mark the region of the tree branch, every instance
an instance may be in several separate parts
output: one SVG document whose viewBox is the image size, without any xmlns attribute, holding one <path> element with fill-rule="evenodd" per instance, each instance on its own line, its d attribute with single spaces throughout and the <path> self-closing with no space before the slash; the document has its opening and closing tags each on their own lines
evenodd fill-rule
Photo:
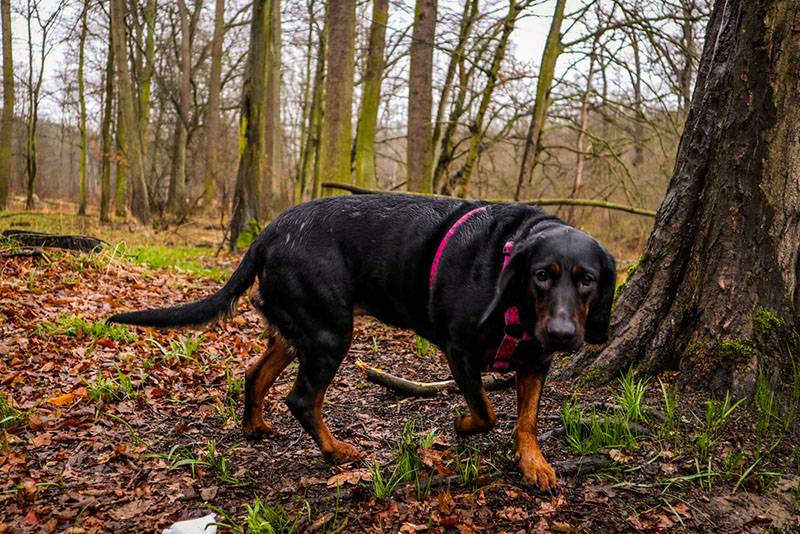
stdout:
<svg viewBox="0 0 800 534">
<path fill-rule="evenodd" d="M 415 381 L 396 376 L 376 368 L 372 367 L 361 361 L 357 361 L 356 365 L 364 372 L 368 381 L 382 386 L 400 395 L 410 397 L 433 397 L 444 391 L 458 391 L 458 387 L 454 380 L 449 380 L 427 383 Z M 491 374 L 483 378 L 483 388 L 488 391 L 493 391 L 511 388 L 515 383 L 515 377 Z"/>
<path fill-rule="evenodd" d="M 652 218 L 656 216 L 656 211 L 606 201 L 589 199 L 561 198 L 539 198 L 531 201 L 517 202 L 521 204 L 545 206 L 558 205 L 565 205 L 602 208 L 610 210 L 621 211 L 633 214 Z M 426 197 L 441 198 L 455 198 L 445 195 L 410 192 L 404 193 L 393 191 L 376 190 L 363 188 L 348 184 L 337 182 L 326 182 L 321 185 L 326 188 L 337 189 L 348 191 L 354 194 L 408 194 Z M 516 202 L 510 199 L 482 199 L 488 203 L 505 203 Z"/>
</svg>

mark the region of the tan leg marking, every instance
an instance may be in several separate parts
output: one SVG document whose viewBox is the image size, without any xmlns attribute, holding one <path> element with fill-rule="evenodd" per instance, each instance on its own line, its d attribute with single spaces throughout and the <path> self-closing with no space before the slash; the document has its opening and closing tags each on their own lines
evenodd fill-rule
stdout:
<svg viewBox="0 0 800 534">
<path fill-rule="evenodd" d="M 524 483 L 538 486 L 541 491 L 556 488 L 557 480 L 555 472 L 551 465 L 545 460 L 538 443 L 537 436 L 537 426 L 538 406 L 543 384 L 543 376 L 539 373 L 527 371 L 517 373 L 517 390 L 518 416 L 516 432 L 517 456 L 519 460 L 519 467 L 522 473 Z"/>
<path fill-rule="evenodd" d="M 268 391 L 282 371 L 295 357 L 294 351 L 287 344 L 283 337 L 277 333 L 273 333 L 270 337 L 270 347 L 246 370 L 245 393 L 245 402 L 243 424 L 243 430 L 247 439 L 255 439 L 274 434 L 273 425 L 263 420 L 263 401 Z"/>
<path fill-rule="evenodd" d="M 334 437 L 325 423 L 322 417 L 322 410 L 326 389 L 317 393 L 314 404 L 311 424 L 313 427 L 312 437 L 316 440 L 325 458 L 330 462 L 336 464 L 348 463 L 363 458 L 365 454 L 350 444 L 339 440 Z"/>
<path fill-rule="evenodd" d="M 456 418 L 455 425 L 455 429 L 458 435 L 462 437 L 491 431 L 496 426 L 496 416 L 492 404 L 484 390 L 481 390 L 481 396 L 486 414 L 482 414 L 472 406 L 470 406 L 470 414 Z"/>
</svg>

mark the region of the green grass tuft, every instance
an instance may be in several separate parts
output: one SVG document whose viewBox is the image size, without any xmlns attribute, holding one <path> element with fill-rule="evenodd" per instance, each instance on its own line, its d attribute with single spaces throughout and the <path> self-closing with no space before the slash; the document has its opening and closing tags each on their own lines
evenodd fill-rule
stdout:
<svg viewBox="0 0 800 534">
<path fill-rule="evenodd" d="M 73 315 L 63 315 L 54 322 L 46 322 L 41 324 L 37 329 L 37 334 L 44 336 L 53 336 L 64 335 L 74 337 L 81 339 L 87 338 L 96 340 L 99 339 L 108 339 L 118 342 L 132 342 L 137 340 L 138 336 L 129 329 L 126 325 L 114 324 L 107 324 L 101 321 L 95 322 L 91 322 L 79 316 Z"/>
</svg>

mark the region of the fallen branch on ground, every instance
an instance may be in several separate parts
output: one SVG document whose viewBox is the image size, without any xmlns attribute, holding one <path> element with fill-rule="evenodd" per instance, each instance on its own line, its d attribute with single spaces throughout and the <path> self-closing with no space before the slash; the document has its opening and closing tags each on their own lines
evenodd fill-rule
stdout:
<svg viewBox="0 0 800 534">
<path fill-rule="evenodd" d="M 614 464 L 614 460 L 607 454 L 598 454 L 579 457 L 579 458 L 555 462 L 552 464 L 557 473 L 562 476 L 585 475 L 594 473 L 610 465 Z"/>
<path fill-rule="evenodd" d="M 458 387 L 454 380 L 449 380 L 426 383 L 411 380 L 396 376 L 376 368 L 372 367 L 361 361 L 357 361 L 356 365 L 364 372 L 368 381 L 382 386 L 401 395 L 411 397 L 433 397 L 444 391 L 458 391 Z M 513 375 L 507 376 L 491 374 L 483 377 L 483 388 L 488 391 L 507 389 L 515 384 L 515 379 Z"/>
<path fill-rule="evenodd" d="M 93 237 L 70 235 L 60 235 L 38 232 L 9 229 L 2 232 L 2 236 L 7 239 L 12 240 L 24 246 L 31 247 L 47 247 L 81 251 L 82 252 L 95 252 L 101 249 L 103 244 L 108 244 L 107 242 Z"/>
<path fill-rule="evenodd" d="M 516 201 L 509 199 L 481 199 L 488 203 L 516 203 L 542 206 L 561 205 L 593 207 L 625 212 L 646 217 L 655 217 L 656 211 L 601 200 L 570 198 L 540 198 L 528 201 Z M 323 182 L 323 187 L 348 191 L 354 194 L 410 194 L 419 196 L 439 198 L 455 198 L 446 195 L 412 192 L 389 191 L 369 189 L 338 182 Z"/>
</svg>

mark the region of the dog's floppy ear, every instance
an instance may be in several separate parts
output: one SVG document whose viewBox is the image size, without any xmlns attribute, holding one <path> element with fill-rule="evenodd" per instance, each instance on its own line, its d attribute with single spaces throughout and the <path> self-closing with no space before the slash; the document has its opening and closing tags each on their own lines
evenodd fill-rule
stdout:
<svg viewBox="0 0 800 534">
<path fill-rule="evenodd" d="M 585 342 L 595 344 L 601 344 L 608 341 L 608 332 L 616 283 L 616 267 L 614 258 L 603 248 L 602 266 L 598 286 L 599 297 L 590 306 L 587 318 L 584 337 Z"/>
<path fill-rule="evenodd" d="M 494 313 L 500 310 L 504 311 L 508 307 L 512 306 L 514 295 L 520 295 L 525 291 L 525 287 L 527 270 L 527 251 L 523 250 L 519 250 L 512 255 L 507 266 L 501 271 L 496 284 L 494 297 L 482 315 L 477 326 L 482 327 Z"/>
</svg>

